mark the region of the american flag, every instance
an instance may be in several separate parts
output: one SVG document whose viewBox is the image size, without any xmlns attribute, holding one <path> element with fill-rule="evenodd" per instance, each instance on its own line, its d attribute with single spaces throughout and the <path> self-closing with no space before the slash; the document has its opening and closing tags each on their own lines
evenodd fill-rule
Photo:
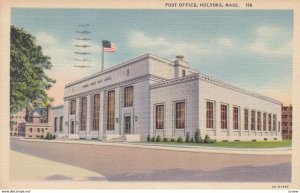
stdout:
<svg viewBox="0 0 300 193">
<path fill-rule="evenodd" d="M 102 42 L 103 50 L 106 52 L 115 52 L 116 51 L 116 47 L 114 43 L 106 40 L 103 40 Z"/>
</svg>

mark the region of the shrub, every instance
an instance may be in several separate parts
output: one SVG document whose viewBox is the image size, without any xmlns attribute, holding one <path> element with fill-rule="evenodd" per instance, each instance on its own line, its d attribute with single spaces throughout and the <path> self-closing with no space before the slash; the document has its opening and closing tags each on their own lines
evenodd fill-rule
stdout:
<svg viewBox="0 0 300 193">
<path fill-rule="evenodd" d="M 151 142 L 155 142 L 155 138 L 154 135 L 151 139 Z"/>
<path fill-rule="evenodd" d="M 194 138 L 192 136 L 190 139 L 191 144 L 192 143 L 194 143 Z"/>
<path fill-rule="evenodd" d="M 183 138 L 181 136 L 179 137 L 178 137 L 177 141 L 178 143 L 182 143 L 183 142 Z"/>
<path fill-rule="evenodd" d="M 210 139 L 208 135 L 206 134 L 205 136 L 204 143 L 209 143 L 210 141 Z"/>
<path fill-rule="evenodd" d="M 48 132 L 44 138 L 45 140 L 49 140 L 50 136 L 50 134 Z"/>
<path fill-rule="evenodd" d="M 186 143 L 189 143 L 190 141 L 190 139 L 189 132 L 187 132 L 185 140 Z"/>
<path fill-rule="evenodd" d="M 159 134 L 156 138 L 156 142 L 161 142 L 162 140 L 161 136 Z"/>
<path fill-rule="evenodd" d="M 215 140 L 210 139 L 209 135 L 205 135 L 204 143 L 213 143 L 217 141 Z"/>
<path fill-rule="evenodd" d="M 52 139 L 56 139 L 56 135 L 54 133 L 52 136 Z"/>
<path fill-rule="evenodd" d="M 165 142 L 169 142 L 168 138 L 164 137 L 163 141 Z"/>
<path fill-rule="evenodd" d="M 175 142 L 175 139 L 173 138 L 172 137 L 170 141 L 172 142 Z"/>
<path fill-rule="evenodd" d="M 151 140 L 150 135 L 148 135 L 147 138 L 147 142 L 150 142 Z"/>
<path fill-rule="evenodd" d="M 201 143 L 202 141 L 200 129 L 196 129 L 195 134 L 195 143 Z"/>
</svg>

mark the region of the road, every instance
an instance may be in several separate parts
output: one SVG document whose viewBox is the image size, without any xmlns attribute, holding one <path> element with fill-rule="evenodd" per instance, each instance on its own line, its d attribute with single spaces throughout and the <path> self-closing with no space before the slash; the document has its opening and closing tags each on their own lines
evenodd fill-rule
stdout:
<svg viewBox="0 0 300 193">
<path fill-rule="evenodd" d="M 51 160 L 83 168 L 101 174 L 109 181 L 161 181 L 204 182 L 208 181 L 215 182 L 291 182 L 291 155 L 254 155 L 219 153 L 187 152 L 153 149 L 147 149 L 132 147 L 109 146 L 76 144 L 50 143 L 21 141 L 17 139 L 11 138 L 11 150 L 16 151 Z"/>
</svg>

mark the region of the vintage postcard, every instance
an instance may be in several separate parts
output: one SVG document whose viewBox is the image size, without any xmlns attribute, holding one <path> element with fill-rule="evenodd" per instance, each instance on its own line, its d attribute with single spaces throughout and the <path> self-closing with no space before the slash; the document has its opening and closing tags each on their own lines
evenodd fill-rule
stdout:
<svg viewBox="0 0 300 193">
<path fill-rule="evenodd" d="M 1 1 L 1 77 L 1 189 L 18 189 L 22 190 L 64 188 L 72 189 L 135 188 L 189 188 L 205 189 L 209 188 L 294 190 L 300 188 L 299 127 L 299 21 L 299 3 L 295 1 L 271 1 L 263 3 L 258 1 L 195 1 L 191 0 L 167 1 L 62 1 L 39 2 Z"/>
</svg>

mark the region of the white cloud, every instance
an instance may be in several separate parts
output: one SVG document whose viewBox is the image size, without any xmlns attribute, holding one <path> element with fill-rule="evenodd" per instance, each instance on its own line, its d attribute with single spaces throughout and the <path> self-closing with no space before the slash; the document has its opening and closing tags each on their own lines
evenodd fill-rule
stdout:
<svg viewBox="0 0 300 193">
<path fill-rule="evenodd" d="M 151 52 L 159 52 L 160 55 L 168 55 L 168 56 L 172 55 L 174 56 L 180 54 L 184 55 L 189 56 L 197 54 L 206 54 L 211 53 L 210 45 L 197 41 L 191 42 L 192 41 L 178 40 L 173 40 L 160 36 L 156 37 L 152 37 L 145 34 L 141 32 L 138 32 L 134 31 L 129 34 L 129 47 L 133 49 L 144 49 L 144 51 Z"/>
<path fill-rule="evenodd" d="M 218 44 L 224 47 L 229 48 L 233 48 L 233 44 L 231 39 L 227 38 L 222 38 L 218 40 Z"/>
<path fill-rule="evenodd" d="M 52 45 L 57 44 L 57 41 L 55 37 L 50 34 L 43 32 L 39 33 L 36 36 L 37 43 L 44 46 Z"/>
<path fill-rule="evenodd" d="M 258 28 L 256 32 L 256 37 L 253 42 L 245 46 L 247 51 L 251 53 L 273 57 L 286 57 L 291 55 L 292 53 L 292 41 L 287 39 L 286 37 L 288 32 L 281 28 L 275 27 L 264 26 L 259 28 Z"/>
</svg>

